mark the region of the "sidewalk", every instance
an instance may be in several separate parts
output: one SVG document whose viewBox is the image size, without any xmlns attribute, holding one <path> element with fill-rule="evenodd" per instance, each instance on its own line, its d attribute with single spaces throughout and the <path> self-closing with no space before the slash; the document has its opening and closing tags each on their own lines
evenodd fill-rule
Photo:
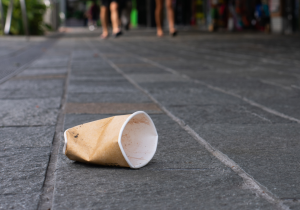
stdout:
<svg viewBox="0 0 300 210">
<path fill-rule="evenodd" d="M 260 35 L 209 35 L 185 34 L 174 39 L 168 37 L 160 39 L 135 33 L 121 38 L 102 41 L 97 37 L 81 35 L 57 38 L 45 47 L 30 42 L 37 48 L 28 48 L 28 53 L 41 48 L 45 48 L 35 60 L 18 70 L 18 74 L 0 85 L 0 154 L 1 158 L 0 209 L 187 209 L 300 209 L 300 143 L 300 114 L 299 110 L 300 94 L 299 68 L 300 42 L 298 38 Z M 70 161 L 63 154 L 63 131 L 76 125 L 120 114 L 132 113 L 141 109 L 150 114 L 158 130 L 159 138 L 157 153 L 148 165 L 138 170 L 90 165 Z M 3 65 L 0 70 L 9 68 Z"/>
</svg>

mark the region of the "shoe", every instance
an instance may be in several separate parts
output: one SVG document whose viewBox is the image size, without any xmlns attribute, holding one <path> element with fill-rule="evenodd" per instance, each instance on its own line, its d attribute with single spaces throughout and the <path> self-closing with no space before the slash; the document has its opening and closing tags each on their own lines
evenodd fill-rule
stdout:
<svg viewBox="0 0 300 210">
<path fill-rule="evenodd" d="M 175 32 L 169 34 L 173 37 L 177 36 L 178 32 L 177 31 L 173 31 Z"/>
<path fill-rule="evenodd" d="M 122 31 L 118 31 L 120 32 L 113 34 L 113 37 L 116 38 L 117 38 L 123 34 Z"/>
</svg>

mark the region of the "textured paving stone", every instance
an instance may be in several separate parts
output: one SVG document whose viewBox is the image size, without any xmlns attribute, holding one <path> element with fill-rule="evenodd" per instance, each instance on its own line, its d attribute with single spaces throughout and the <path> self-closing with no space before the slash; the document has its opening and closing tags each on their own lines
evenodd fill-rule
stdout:
<svg viewBox="0 0 300 210">
<path fill-rule="evenodd" d="M 153 103 L 67 103 L 65 111 L 66 113 L 81 114 L 114 114 L 112 113 L 119 114 L 126 114 L 131 113 L 142 110 L 148 113 L 162 113 L 161 109 L 155 104 Z"/>
<path fill-rule="evenodd" d="M 284 201 L 293 209 L 299 209 L 298 199 L 299 195 L 298 183 L 299 165 L 298 145 L 299 127 L 296 123 L 276 116 L 254 107 L 247 105 L 235 98 L 222 93 L 208 90 L 202 87 L 182 82 L 162 82 L 146 83 L 138 78 L 134 78 L 144 88 L 176 116 L 181 118 L 209 143 L 230 157 L 255 179 Z M 208 47 L 217 55 L 200 55 L 193 51 L 184 55 L 178 50 L 168 51 L 168 46 L 161 50 L 182 60 L 172 62 L 158 61 L 158 63 L 174 69 L 193 78 L 224 89 L 248 98 L 270 108 L 299 119 L 299 91 L 290 85 L 298 85 L 298 80 L 293 69 L 294 62 L 278 58 L 278 63 L 272 64 L 268 61 L 260 60 L 255 57 L 248 57 L 246 50 L 243 55 L 221 55 L 216 48 L 217 44 Z M 155 51 L 154 47 L 141 42 L 139 47 L 143 47 L 150 51 Z M 178 44 L 178 48 L 183 48 L 185 44 Z M 133 52 L 138 48 L 127 48 Z M 199 56 L 199 60 L 195 61 L 195 56 Z M 263 57 L 268 55 L 262 53 Z M 169 43 L 169 48 L 173 44 Z"/>
<path fill-rule="evenodd" d="M 11 195 L 17 195 L 26 193 L 31 194 L 40 195 L 41 190 L 45 177 L 46 169 L 48 165 L 49 158 L 50 152 L 50 147 L 28 148 L 30 147 L 16 148 L 6 148 L 0 147 L 0 158 L 1 156 L 0 165 L 1 165 L 0 174 L 1 179 L 0 186 L 0 196 Z"/>
<path fill-rule="evenodd" d="M 205 124 L 260 124 L 283 123 L 292 123 L 291 121 L 281 118 L 265 112 L 259 109 L 245 104 L 243 105 L 237 105 L 229 104 L 227 105 L 178 105 L 172 105 L 168 107 L 169 110 L 188 124 L 196 127 L 201 126 Z"/>
<path fill-rule="evenodd" d="M 295 210 L 300 209 L 300 203 L 299 199 L 286 199 L 288 200 L 284 202 L 285 204 L 289 206 L 291 210 Z"/>
<path fill-rule="evenodd" d="M 39 79 L 33 78 L 35 79 L 30 79 L 26 78 L 26 80 L 22 80 L 14 79 L 16 80 L 11 80 L 1 85 L 0 90 L 0 98 L 6 99 L 19 98 L 41 98 L 56 97 L 60 97 L 62 96 L 64 81 L 63 79 Z"/>
<path fill-rule="evenodd" d="M 286 124 L 266 125 L 260 124 L 258 125 L 204 125 L 201 127 L 194 127 L 197 132 L 201 133 L 202 137 L 214 146 L 218 148 L 225 153 L 242 167 L 258 181 L 269 189 L 273 193 L 282 198 L 298 198 L 300 195 L 300 178 L 296 175 L 300 173 L 299 164 L 300 153 L 299 155 L 300 143 L 299 142 L 300 126 L 297 124 Z"/>
<path fill-rule="evenodd" d="M 86 93 L 84 92 L 91 93 L 122 93 L 126 94 L 127 93 L 138 92 L 136 88 L 132 85 L 130 83 L 126 82 L 120 83 L 122 82 L 109 82 L 111 83 L 105 82 L 101 82 L 81 81 L 75 81 L 77 82 L 73 82 L 69 85 L 68 92 L 77 93 Z"/>
<path fill-rule="evenodd" d="M 46 67 L 63 67 L 68 66 L 68 62 L 69 58 L 44 58 L 46 59 L 41 59 L 34 61 L 31 65 L 31 67 L 35 68 Z"/>
<path fill-rule="evenodd" d="M 34 193 L 32 194 L 28 193 L 24 193 L 26 194 L 22 194 L 12 195 L 10 194 L 6 195 L 0 194 L 0 209 L 4 209 L 2 210 L 9 209 L 37 209 L 38 205 L 39 197 L 40 196 Z"/>
<path fill-rule="evenodd" d="M 71 75 L 69 78 L 71 82 L 72 83 L 76 83 L 78 81 L 84 81 L 99 82 L 100 84 L 104 82 L 111 83 L 111 82 L 115 82 L 128 83 L 128 82 L 124 77 L 119 74 L 120 75 L 113 75 L 111 76 L 107 75 L 103 75 L 99 74 L 98 76 L 94 75 L 95 76 L 81 75 L 79 76 L 75 75 Z M 110 72 L 109 70 L 108 72 Z"/>
<path fill-rule="evenodd" d="M 0 100 L 1 107 L 0 112 L 0 126 L 22 126 L 22 125 L 26 126 L 31 125 L 31 126 L 36 125 L 55 125 L 58 113 L 58 109 L 60 106 L 60 98 L 50 98 L 46 99 L 34 99 L 12 100 Z"/>
<path fill-rule="evenodd" d="M 85 69 L 72 69 L 72 75 L 80 76 L 82 75 L 87 76 L 85 75 L 92 76 L 100 76 L 98 75 L 105 76 L 117 76 L 121 75 L 112 69 L 112 68 L 98 70 L 100 69 L 97 67 L 96 67 L 92 69 L 83 68 Z"/>
<path fill-rule="evenodd" d="M 19 148 L 20 147 L 38 147 L 49 146 L 49 148 L 52 144 L 54 134 L 55 130 L 54 126 L 42 126 L 40 127 L 6 127 L 0 128 L 1 137 L 0 140 L 0 147 L 6 148 L 9 147 Z"/>
<path fill-rule="evenodd" d="M 55 79 L 65 79 L 66 77 L 66 75 L 65 74 L 61 74 L 59 75 L 55 74 L 53 75 L 34 75 L 18 76 L 15 77 L 11 80 L 34 80 L 41 79 L 39 80 L 46 79 L 44 80 Z"/>
<path fill-rule="evenodd" d="M 152 102 L 149 98 L 140 92 L 134 92 L 130 93 L 125 93 L 127 94 L 119 93 L 69 93 L 67 98 L 68 102 L 76 102 L 81 103 L 79 102 L 94 103 L 101 103 L 99 102 L 106 103 L 143 103 Z"/>
<path fill-rule="evenodd" d="M 154 66 L 146 66 L 148 67 L 144 66 L 146 67 L 138 67 L 140 68 L 136 67 L 135 68 L 131 67 L 121 67 L 122 71 L 126 72 L 124 73 L 133 74 L 147 74 L 145 75 L 150 74 L 165 74 L 166 72 Z"/>
<path fill-rule="evenodd" d="M 73 60 L 72 65 L 72 69 L 95 69 L 110 68 L 110 64 L 104 61 L 93 61 L 85 62 Z"/>
<path fill-rule="evenodd" d="M 129 76 L 137 82 L 139 83 L 152 82 L 164 82 L 181 81 L 187 81 L 183 77 L 172 74 L 128 74 Z"/>
<path fill-rule="evenodd" d="M 164 104 L 169 105 L 211 105 L 216 104 L 214 105 L 229 104 L 239 104 L 241 105 L 245 103 L 241 100 L 207 88 L 202 85 L 189 81 L 183 82 L 166 82 L 144 83 L 139 84 L 144 88 L 147 89 L 151 95 L 155 97 L 156 99 Z"/>
<path fill-rule="evenodd" d="M 30 147 L 16 148 L 5 148 L 1 146 L 0 149 L 0 167 L 0 209 L 36 209 L 39 201 L 39 198 L 45 177 L 46 168 L 47 168 L 49 159 L 50 151 L 50 147 L 28 148 Z"/>
<path fill-rule="evenodd" d="M 66 68 L 57 68 L 55 69 L 48 68 L 44 69 L 31 69 L 25 70 L 18 75 L 22 76 L 21 75 L 27 76 L 34 75 L 59 75 L 66 74 L 68 69 Z"/>
<path fill-rule="evenodd" d="M 109 59 L 110 60 L 116 64 L 118 65 L 129 64 L 144 64 L 144 62 L 137 58 L 131 57 L 108 57 Z"/>
<path fill-rule="evenodd" d="M 181 131 L 180 127 L 174 122 L 164 115 L 159 116 L 151 115 L 158 129 L 159 136 L 159 145 L 157 153 L 149 165 L 139 170 L 134 170 L 123 168 L 113 168 L 76 163 L 67 159 L 63 154 L 60 155 L 55 192 L 54 209 L 63 209 L 67 208 L 76 209 L 88 208 L 93 209 L 101 208 L 110 209 L 120 208 L 124 209 L 141 208 L 145 209 L 176 208 L 179 206 L 183 208 L 194 209 L 202 208 L 215 209 L 219 208 L 226 209 L 250 209 L 257 208 L 272 209 L 273 206 L 257 197 L 249 191 L 243 189 L 243 184 L 242 179 L 214 158 L 194 140 L 186 133 Z M 65 129 L 72 126 L 76 123 L 90 121 L 100 117 L 106 117 L 109 115 L 68 115 L 66 119 Z M 181 155 L 176 152 L 179 148 Z"/>
</svg>

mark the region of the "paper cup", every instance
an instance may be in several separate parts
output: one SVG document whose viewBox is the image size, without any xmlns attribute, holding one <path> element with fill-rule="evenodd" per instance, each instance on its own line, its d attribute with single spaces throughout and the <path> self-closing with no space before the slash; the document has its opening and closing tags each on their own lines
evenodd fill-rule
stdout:
<svg viewBox="0 0 300 210">
<path fill-rule="evenodd" d="M 76 126 L 65 131 L 64 134 L 65 143 L 64 148 L 64 153 L 69 159 L 82 162 L 104 165 L 136 168 L 140 168 L 146 165 L 153 157 L 156 151 L 158 140 L 158 135 L 154 124 L 148 114 L 142 111 L 138 111 L 130 115 L 126 115 L 116 116 Z"/>
</svg>

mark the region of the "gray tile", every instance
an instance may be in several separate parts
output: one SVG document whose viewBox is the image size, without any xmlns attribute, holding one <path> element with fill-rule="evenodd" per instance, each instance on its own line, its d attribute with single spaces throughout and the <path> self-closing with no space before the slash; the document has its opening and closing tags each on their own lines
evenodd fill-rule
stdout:
<svg viewBox="0 0 300 210">
<path fill-rule="evenodd" d="M 23 210 L 32 209 L 37 209 L 39 200 L 39 194 L 35 193 L 30 193 L 32 194 L 26 193 L 24 194 L 16 194 L 14 195 L 10 194 L 6 195 L 0 194 L 0 209 L 25 209 Z"/>
<path fill-rule="evenodd" d="M 55 69 L 48 68 L 44 69 L 29 69 L 25 70 L 18 75 L 28 76 L 45 75 L 57 75 L 66 74 L 68 70 L 67 68 L 57 68 Z"/>
<path fill-rule="evenodd" d="M 1 179 L 0 184 L 0 195 L 11 195 L 26 194 L 24 193 L 39 195 L 41 191 L 44 181 L 48 164 L 50 153 L 51 147 L 45 147 L 31 148 L 27 147 L 19 148 L 5 148 L 1 147 L 0 150 L 0 175 Z"/>
<path fill-rule="evenodd" d="M 120 75 L 113 75 L 111 76 L 107 75 L 103 75 L 99 74 L 98 76 L 94 75 L 95 76 L 83 75 L 79 75 L 81 76 L 75 75 L 71 75 L 69 78 L 71 82 L 84 81 L 97 82 L 101 83 L 102 82 L 119 82 L 123 83 L 125 82 L 129 83 L 123 76 L 119 74 Z"/>
<path fill-rule="evenodd" d="M 79 102 L 90 103 L 106 102 L 117 103 L 141 103 L 152 102 L 147 96 L 140 92 L 132 92 L 130 93 L 125 93 L 127 94 L 121 93 L 69 93 L 67 99 L 68 102 L 76 102 L 81 103 Z"/>
<path fill-rule="evenodd" d="M 27 98 L 25 99 L 32 98 L 40 98 L 57 97 L 61 97 L 63 92 L 64 83 L 64 79 L 51 79 L 43 80 L 45 79 L 32 80 L 28 79 L 30 80 L 11 80 L 7 82 L 0 86 L 0 98 L 5 99 L 16 99 Z"/>
<path fill-rule="evenodd" d="M 273 193 L 282 198 L 296 198 L 300 197 L 300 177 L 296 174 L 299 174 L 300 156 L 299 152 L 300 148 L 300 125 L 296 124 L 246 125 L 226 125 L 204 125 L 200 127 L 192 126 L 197 132 L 211 144 L 227 155 L 243 168 L 248 173 L 252 175 L 257 181 L 265 186 Z"/>
<path fill-rule="evenodd" d="M 15 147 L 13 148 L 20 147 L 38 147 L 49 146 L 49 148 L 52 144 L 53 139 L 55 130 L 54 126 L 43 126 L 39 127 L 6 127 L 0 128 L 1 137 L 0 140 L 0 147 L 6 148 L 9 147 Z"/>
<path fill-rule="evenodd" d="M 37 125 L 55 125 L 60 105 L 60 98 L 50 98 L 46 99 L 35 99 L 13 100 L 0 100 L 0 126 L 27 126 L 32 125 L 30 126 Z"/>
<path fill-rule="evenodd" d="M 202 85 L 189 81 L 185 82 L 163 82 L 143 83 L 140 85 L 144 88 L 161 103 L 169 105 L 211 105 L 216 104 L 214 105 L 227 104 L 246 104 L 241 100 L 235 97 L 224 94 L 207 88 Z"/>
<path fill-rule="evenodd" d="M 127 82 L 98 82 L 92 81 L 94 82 L 88 81 L 74 81 L 69 85 L 68 92 L 71 93 L 124 93 L 122 94 L 130 93 L 134 93 L 139 92 L 134 86 Z"/>
<path fill-rule="evenodd" d="M 132 78 L 134 80 L 139 83 L 164 82 L 180 81 L 184 81 L 188 80 L 180 76 L 172 74 L 158 74 L 148 73 L 146 74 L 128 74 L 128 76 Z"/>
<path fill-rule="evenodd" d="M 171 105 L 167 107 L 171 112 L 184 121 L 189 125 L 196 128 L 203 125 L 208 124 L 261 124 L 284 123 L 294 123 L 290 121 L 265 112 L 258 108 L 244 104 L 240 105 L 230 104 L 225 104 L 221 105 Z"/>
</svg>

